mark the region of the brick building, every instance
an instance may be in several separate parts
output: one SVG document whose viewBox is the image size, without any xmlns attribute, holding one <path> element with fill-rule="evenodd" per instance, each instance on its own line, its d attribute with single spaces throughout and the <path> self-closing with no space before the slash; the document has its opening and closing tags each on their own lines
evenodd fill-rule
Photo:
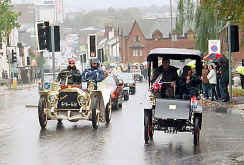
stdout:
<svg viewBox="0 0 244 165">
<path fill-rule="evenodd" d="M 120 36 L 120 54 L 122 61 L 122 63 L 130 64 L 135 63 L 142 63 L 147 60 L 146 59 L 148 53 L 154 48 L 168 48 L 172 47 L 177 48 L 184 48 L 193 49 L 195 46 L 195 42 L 193 33 L 189 31 L 183 36 L 181 36 L 174 32 L 170 35 L 166 36 L 158 29 L 150 29 L 152 30 L 145 29 L 136 21 L 134 21 L 134 22 L 128 33 L 129 34 L 124 34 L 123 29 Z M 170 36 L 172 36 L 172 41 L 170 37 Z"/>
</svg>

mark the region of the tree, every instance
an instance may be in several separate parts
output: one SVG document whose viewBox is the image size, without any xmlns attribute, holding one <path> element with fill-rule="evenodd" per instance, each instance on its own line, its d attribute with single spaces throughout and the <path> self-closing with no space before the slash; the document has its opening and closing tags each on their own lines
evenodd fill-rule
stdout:
<svg viewBox="0 0 244 165">
<path fill-rule="evenodd" d="M 220 34 L 229 20 L 230 23 L 240 23 L 240 18 L 242 17 L 244 8 L 244 0 L 207 0 L 199 2 L 194 0 L 179 0 L 178 5 L 178 11 L 180 11 L 183 16 L 178 23 L 179 26 L 181 20 L 182 21 L 181 25 L 185 26 L 187 25 L 191 27 L 194 31 L 196 35 L 196 48 L 200 50 L 204 53 L 207 53 L 208 47 L 208 40 L 213 39 L 220 39 Z M 243 17 L 243 26 L 244 24 L 244 15 Z"/>
<path fill-rule="evenodd" d="M 19 27 L 20 25 L 17 21 L 17 19 L 19 15 L 18 13 L 14 12 L 9 4 L 9 0 L 3 0 L 0 4 L 0 38 L 3 39 L 7 39 L 7 43 L 8 41 L 8 39 L 11 32 L 15 27 Z"/>
</svg>

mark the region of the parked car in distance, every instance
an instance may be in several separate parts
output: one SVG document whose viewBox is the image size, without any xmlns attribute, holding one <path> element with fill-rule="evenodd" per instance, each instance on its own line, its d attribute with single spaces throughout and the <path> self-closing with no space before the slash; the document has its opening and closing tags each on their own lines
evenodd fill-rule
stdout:
<svg viewBox="0 0 244 165">
<path fill-rule="evenodd" d="M 136 90 L 136 82 L 134 78 L 133 73 L 118 72 L 117 74 L 116 74 L 119 79 L 123 80 L 124 84 L 125 87 L 129 87 L 129 92 L 131 95 L 135 94 Z"/>
<path fill-rule="evenodd" d="M 124 81 L 121 79 L 119 79 L 119 85 L 122 86 L 123 86 L 123 97 L 124 101 L 128 101 L 129 100 L 130 90 L 129 91 L 130 88 L 129 87 L 124 85 Z"/>
<path fill-rule="evenodd" d="M 133 72 L 133 76 L 135 81 L 140 81 L 140 83 L 143 79 L 143 77 L 141 73 L 139 72 Z"/>
</svg>

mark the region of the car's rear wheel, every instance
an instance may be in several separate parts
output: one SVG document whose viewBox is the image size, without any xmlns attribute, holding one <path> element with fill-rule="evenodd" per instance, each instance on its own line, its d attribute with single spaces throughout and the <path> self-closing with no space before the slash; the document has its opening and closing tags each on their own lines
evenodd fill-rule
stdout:
<svg viewBox="0 0 244 165">
<path fill-rule="evenodd" d="M 193 142 L 194 140 L 194 145 L 199 145 L 200 133 L 200 122 L 199 118 L 196 117 L 195 119 L 194 126 L 194 139 Z"/>
<path fill-rule="evenodd" d="M 58 124 L 62 124 L 62 119 L 58 119 L 57 122 L 58 120 Z"/>
<path fill-rule="evenodd" d="M 113 108 L 114 110 L 118 110 L 119 109 L 119 105 L 118 101 L 119 100 L 115 101 Z"/>
<path fill-rule="evenodd" d="M 98 116 L 96 112 L 97 108 L 99 104 L 98 105 L 99 101 L 98 103 L 98 98 L 95 96 L 92 101 L 93 101 L 92 106 L 92 125 L 94 129 L 97 129 L 98 127 L 98 119 L 99 121 Z"/>
<path fill-rule="evenodd" d="M 106 107 L 105 112 L 105 120 L 107 124 L 109 124 L 111 120 L 112 111 L 111 100 L 110 98 L 110 100 Z"/>
<path fill-rule="evenodd" d="M 124 100 L 127 101 L 129 100 L 129 92 L 126 92 L 124 96 Z"/>
<path fill-rule="evenodd" d="M 44 110 L 46 107 L 47 109 L 47 101 L 45 97 L 43 96 L 41 96 L 39 100 L 38 106 L 38 110 L 39 122 L 42 129 L 44 129 L 46 127 L 47 123 L 47 115 Z"/>
</svg>

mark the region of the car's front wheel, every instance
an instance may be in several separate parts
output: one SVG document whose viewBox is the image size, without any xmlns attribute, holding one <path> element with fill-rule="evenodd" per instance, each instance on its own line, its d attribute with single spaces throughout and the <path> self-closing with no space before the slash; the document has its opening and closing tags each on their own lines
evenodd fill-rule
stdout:
<svg viewBox="0 0 244 165">
<path fill-rule="evenodd" d="M 125 92 L 124 96 L 124 100 L 127 101 L 129 100 L 129 92 Z"/>
<path fill-rule="evenodd" d="M 105 120 L 107 124 L 109 124 L 111 120 L 112 111 L 111 98 L 110 100 L 106 107 L 105 112 Z"/>
<path fill-rule="evenodd" d="M 38 106 L 38 110 L 39 122 L 42 129 L 44 129 L 46 127 L 47 123 L 47 115 L 44 110 L 45 110 L 46 107 L 47 109 L 47 101 L 45 97 L 43 96 L 41 96 L 39 100 Z"/>
<path fill-rule="evenodd" d="M 99 101 L 98 103 L 98 99 L 96 96 L 93 98 L 92 109 L 92 125 L 94 129 L 97 129 L 98 127 L 98 119 L 99 121 L 98 116 L 96 111 L 99 104 L 98 105 Z"/>
</svg>

